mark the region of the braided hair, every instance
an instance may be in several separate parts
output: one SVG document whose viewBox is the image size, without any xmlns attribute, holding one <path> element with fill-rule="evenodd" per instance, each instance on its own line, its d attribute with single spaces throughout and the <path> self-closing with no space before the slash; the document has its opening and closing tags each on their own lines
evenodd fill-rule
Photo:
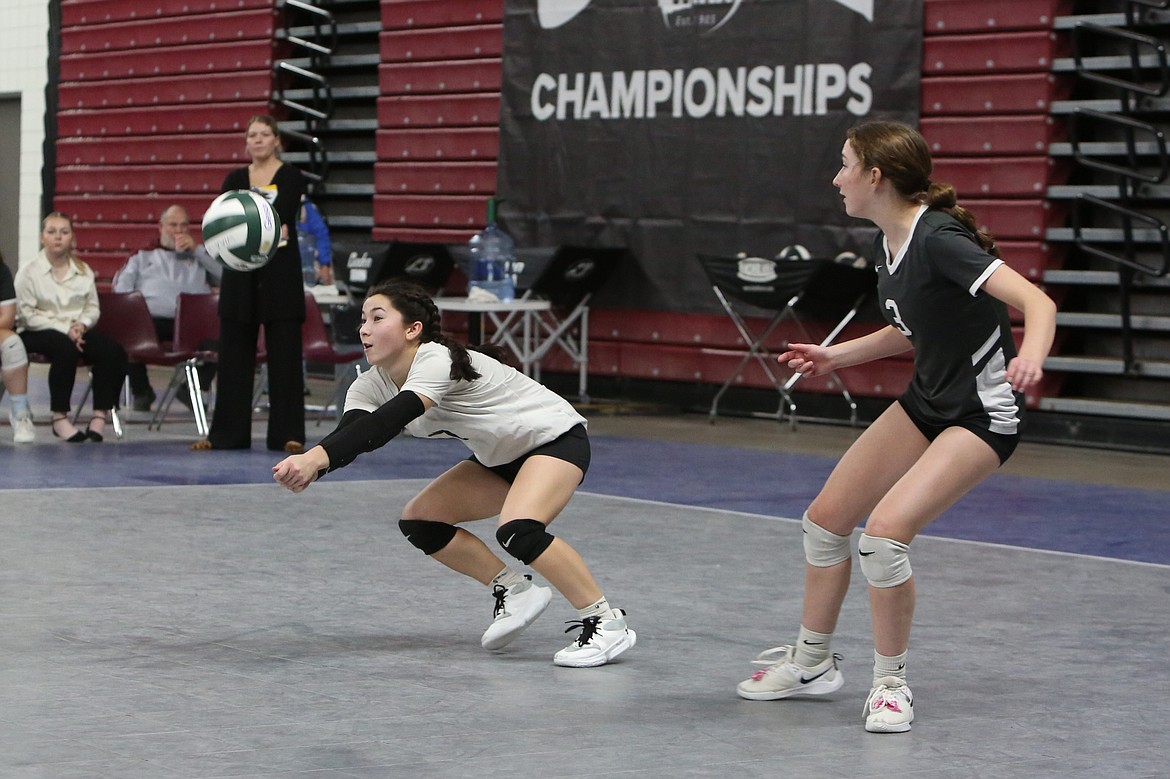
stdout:
<svg viewBox="0 0 1170 779">
<path fill-rule="evenodd" d="M 367 291 L 366 299 L 380 294 L 388 298 L 393 308 L 400 313 L 406 323 L 422 322 L 422 334 L 419 340 L 423 343 L 433 342 L 445 346 L 449 351 L 452 363 L 450 379 L 471 381 L 481 377 L 471 364 L 468 347 L 442 333 L 440 312 L 429 294 L 421 287 L 411 282 L 392 279 L 377 283 Z M 498 360 L 503 354 L 496 346 L 469 347 Z"/>
<path fill-rule="evenodd" d="M 926 141 L 917 130 L 903 123 L 883 121 L 868 121 L 850 128 L 846 134 L 851 146 L 865 168 L 875 167 L 881 170 L 883 177 L 891 182 L 896 192 L 908 201 L 923 204 L 943 211 L 957 220 L 974 236 L 980 247 L 996 258 L 1001 256 L 990 233 L 979 228 L 972 214 L 957 204 L 957 192 L 950 183 L 931 183 L 932 162 Z"/>
</svg>

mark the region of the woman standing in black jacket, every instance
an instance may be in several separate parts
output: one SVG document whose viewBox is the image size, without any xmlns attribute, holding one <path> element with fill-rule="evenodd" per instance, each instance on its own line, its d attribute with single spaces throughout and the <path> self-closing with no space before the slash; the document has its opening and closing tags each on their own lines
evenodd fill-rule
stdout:
<svg viewBox="0 0 1170 779">
<path fill-rule="evenodd" d="M 305 317 L 303 283 L 296 231 L 297 213 L 307 185 L 300 171 L 280 159 L 280 137 L 277 123 L 270 115 L 252 116 L 247 125 L 246 148 L 252 160 L 249 165 L 230 172 L 223 182 L 222 191 L 249 189 L 263 194 L 275 208 L 282 226 L 280 246 L 268 264 L 256 270 L 246 272 L 224 269 L 219 300 L 220 331 L 218 391 L 209 436 L 193 445 L 196 450 L 250 448 L 251 440 L 252 396 L 260 325 L 264 327 L 268 366 L 269 412 L 266 442 L 269 451 L 303 452 L 305 437 L 301 326 Z"/>
</svg>

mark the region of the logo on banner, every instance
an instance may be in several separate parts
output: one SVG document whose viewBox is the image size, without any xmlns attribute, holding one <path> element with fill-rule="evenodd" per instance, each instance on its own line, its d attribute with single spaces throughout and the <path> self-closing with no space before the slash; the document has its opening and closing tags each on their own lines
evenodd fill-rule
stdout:
<svg viewBox="0 0 1170 779">
<path fill-rule="evenodd" d="M 708 32 L 716 30 L 729 20 L 744 0 L 656 0 L 668 29 L 687 29 Z M 569 22 L 587 8 L 593 0 L 537 0 L 537 14 L 540 25 L 543 29 L 555 29 Z M 874 0 L 827 0 L 836 3 L 862 16 L 868 21 L 873 22 Z"/>
<path fill-rule="evenodd" d="M 720 28 L 730 19 L 741 4 L 742 0 L 657 0 L 667 29 L 676 30 L 689 30 L 706 33 L 712 32 Z"/>
<path fill-rule="evenodd" d="M 846 215 L 830 182 L 847 128 L 871 115 L 917 124 L 921 105 L 923 7 L 929 0 L 538 0 L 504 0 L 497 189 L 508 201 L 508 230 L 528 245 L 576 247 L 585 242 L 630 247 L 619 283 L 600 289 L 594 302 L 616 309 L 711 312 L 715 308 L 698 263 L 678 261 L 697 252 L 723 258 L 717 277 L 758 300 L 770 298 L 810 270 L 808 254 L 823 263 L 844 252 L 865 253 L 873 232 Z M 587 270 L 567 261 L 554 268 L 562 297 L 591 285 L 571 280 Z M 609 261 L 594 253 L 599 273 Z"/>
<path fill-rule="evenodd" d="M 405 264 L 404 270 L 407 276 L 425 276 L 431 273 L 437 265 L 437 261 L 432 253 L 421 253 L 410 258 Z"/>
<path fill-rule="evenodd" d="M 537 7 L 538 20 L 542 29 L 554 29 L 563 25 L 574 18 L 590 4 L 591 0 L 538 0 Z"/>
<path fill-rule="evenodd" d="M 863 16 L 867 21 L 872 22 L 874 18 L 873 10 L 874 6 L 874 0 L 832 0 L 843 6 Z"/>
<path fill-rule="evenodd" d="M 564 280 L 571 282 L 580 282 L 586 279 L 594 272 L 596 265 L 595 261 L 589 258 L 585 258 L 575 263 L 564 272 L 563 276 Z"/>
<path fill-rule="evenodd" d="M 738 260 L 737 268 L 737 278 L 748 284 L 764 284 L 777 280 L 775 261 L 757 257 L 745 257 Z"/>
</svg>

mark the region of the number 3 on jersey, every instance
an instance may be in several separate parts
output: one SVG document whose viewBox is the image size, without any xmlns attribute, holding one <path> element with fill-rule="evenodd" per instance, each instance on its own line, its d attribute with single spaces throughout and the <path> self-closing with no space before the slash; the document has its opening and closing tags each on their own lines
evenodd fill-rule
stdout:
<svg viewBox="0 0 1170 779">
<path fill-rule="evenodd" d="M 903 320 L 900 314 L 896 301 L 891 298 L 885 300 L 885 307 L 892 312 L 892 318 L 896 327 L 906 336 L 909 337 L 913 335 L 913 333 Z"/>
</svg>

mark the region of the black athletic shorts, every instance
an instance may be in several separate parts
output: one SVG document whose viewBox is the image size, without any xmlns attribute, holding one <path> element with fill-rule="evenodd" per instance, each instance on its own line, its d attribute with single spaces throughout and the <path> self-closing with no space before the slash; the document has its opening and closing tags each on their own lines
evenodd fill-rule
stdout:
<svg viewBox="0 0 1170 779">
<path fill-rule="evenodd" d="M 509 484 L 513 483 L 521 467 L 528 458 L 534 455 L 542 455 L 554 457 L 575 465 L 582 470 L 582 483 L 590 465 L 591 453 L 589 440 L 584 424 L 577 424 L 557 438 L 546 444 L 539 446 L 513 461 L 488 469 L 505 479 Z M 479 463 L 473 455 L 467 459 Z"/>
<path fill-rule="evenodd" d="M 993 433 L 981 425 L 982 420 L 954 420 L 941 425 L 928 422 L 920 418 L 910 410 L 908 406 L 899 401 L 899 404 L 916 427 L 930 441 L 934 441 L 946 428 L 957 427 L 970 431 L 990 446 L 999 459 L 1001 465 L 1006 462 L 1014 451 L 1019 442 L 1020 436 L 1018 432 L 1014 434 L 1005 434 Z"/>
</svg>

